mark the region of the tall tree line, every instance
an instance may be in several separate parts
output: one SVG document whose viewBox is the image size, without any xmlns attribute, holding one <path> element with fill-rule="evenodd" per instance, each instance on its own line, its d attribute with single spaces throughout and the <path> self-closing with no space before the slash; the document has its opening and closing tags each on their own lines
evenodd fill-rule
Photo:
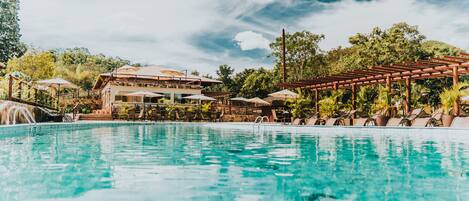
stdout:
<svg viewBox="0 0 469 201">
<path fill-rule="evenodd" d="M 20 31 L 18 14 L 19 6 L 19 0 L 0 0 L 0 62 L 3 63 L 7 62 L 9 59 L 23 55 L 26 50 L 26 45 L 22 43 L 20 39 L 21 37 Z"/>
</svg>

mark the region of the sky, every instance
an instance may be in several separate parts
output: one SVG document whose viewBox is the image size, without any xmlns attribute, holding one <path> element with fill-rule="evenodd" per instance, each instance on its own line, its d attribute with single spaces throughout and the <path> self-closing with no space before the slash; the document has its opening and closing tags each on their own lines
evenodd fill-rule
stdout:
<svg viewBox="0 0 469 201">
<path fill-rule="evenodd" d="M 426 35 L 428 39 L 444 41 L 469 51 L 469 0 L 279 0 L 133 0 L 49 0 L 45 1 L 31 0 L 21 0 L 19 17 L 23 42 L 39 49 L 86 47 L 93 53 L 101 53 L 111 56 L 118 56 L 136 63 L 166 66 L 182 70 L 197 71 L 214 75 L 219 65 L 228 64 L 238 72 L 245 68 L 272 67 L 273 61 L 269 44 L 280 35 L 283 27 L 289 32 L 306 30 L 319 34 L 324 34 L 326 38 L 319 44 L 324 51 L 339 46 L 348 46 L 348 37 L 356 33 L 367 33 L 374 27 L 387 28 L 398 22 L 406 22 L 412 25 L 417 25 L 422 34 Z"/>
</svg>

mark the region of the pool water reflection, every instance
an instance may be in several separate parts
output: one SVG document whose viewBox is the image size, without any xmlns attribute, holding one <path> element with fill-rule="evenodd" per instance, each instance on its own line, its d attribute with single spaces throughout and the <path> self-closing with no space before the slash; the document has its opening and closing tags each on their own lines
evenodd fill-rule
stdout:
<svg viewBox="0 0 469 201">
<path fill-rule="evenodd" d="M 391 130 L 384 134 L 382 129 L 358 131 L 327 129 L 312 128 L 296 131 L 289 129 L 257 129 L 244 125 L 225 127 L 217 125 L 189 124 L 117 125 L 111 126 L 98 126 L 89 129 L 34 132 L 0 138 L 0 200 L 40 200 L 44 199 L 89 200 L 318 200 L 413 200 L 421 199 L 442 200 L 462 200 L 469 197 L 469 139 L 462 134 L 450 135 L 444 132 L 424 137 L 426 130 L 415 130 L 393 134 Z"/>
</svg>

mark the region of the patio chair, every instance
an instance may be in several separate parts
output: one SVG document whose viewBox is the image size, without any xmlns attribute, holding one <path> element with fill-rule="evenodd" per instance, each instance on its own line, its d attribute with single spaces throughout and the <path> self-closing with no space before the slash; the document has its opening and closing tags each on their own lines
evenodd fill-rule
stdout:
<svg viewBox="0 0 469 201">
<path fill-rule="evenodd" d="M 422 114 L 423 110 L 420 108 L 416 109 L 415 109 L 407 116 L 399 118 L 390 118 L 387 123 L 386 126 L 389 127 L 408 126 L 410 126 L 413 120 Z"/>
<path fill-rule="evenodd" d="M 297 118 L 293 120 L 292 125 L 301 125 L 303 120 L 299 118 Z"/>
<path fill-rule="evenodd" d="M 328 126 L 345 126 L 345 119 L 349 119 L 350 118 L 354 115 L 356 111 L 355 110 L 351 110 L 351 111 L 346 112 L 342 115 L 336 118 L 330 118 L 326 120 L 325 125 Z"/>
<path fill-rule="evenodd" d="M 216 112 L 216 117 L 215 121 L 218 122 L 222 122 L 223 121 L 224 111 L 223 109 L 221 112 Z"/>
<path fill-rule="evenodd" d="M 305 121 L 305 125 L 319 125 L 323 124 L 324 121 L 321 119 L 320 119 L 318 114 L 317 113 L 313 113 L 309 119 L 308 117 Z"/>
<path fill-rule="evenodd" d="M 414 127 L 433 127 L 441 125 L 441 118 L 443 113 L 443 109 L 442 108 L 438 108 L 440 109 L 434 111 L 430 117 L 419 118 L 415 118 L 412 123 L 411 126 Z"/>
<path fill-rule="evenodd" d="M 127 113 L 128 113 L 127 116 L 127 121 L 131 120 L 134 121 L 135 121 L 136 117 L 136 108 L 134 107 L 135 108 L 130 108 Z"/>
<path fill-rule="evenodd" d="M 455 117 L 453 120 L 453 121 L 450 127 L 453 128 L 469 128 L 469 117 Z"/>
<path fill-rule="evenodd" d="M 306 120 L 305 125 L 319 125 L 320 123 L 320 119 L 316 117 L 318 116 L 312 116 L 314 117 L 311 117 L 307 119 Z"/>
<path fill-rule="evenodd" d="M 378 117 L 379 116 L 383 115 L 385 112 L 382 110 L 378 110 L 380 111 L 376 111 L 371 117 L 367 118 L 366 123 L 365 121 L 365 126 L 376 126 L 377 124 L 376 120 Z"/>
<path fill-rule="evenodd" d="M 353 121 L 352 125 L 355 126 L 366 126 L 368 122 L 369 118 L 356 118 L 354 119 L 353 120 Z"/>
</svg>

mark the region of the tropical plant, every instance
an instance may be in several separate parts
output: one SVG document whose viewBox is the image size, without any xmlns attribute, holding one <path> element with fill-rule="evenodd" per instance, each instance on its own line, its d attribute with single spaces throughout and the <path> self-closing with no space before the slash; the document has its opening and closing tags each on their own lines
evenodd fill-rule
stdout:
<svg viewBox="0 0 469 201">
<path fill-rule="evenodd" d="M 341 108 L 341 106 L 339 98 L 342 97 L 343 93 L 344 93 L 343 90 L 339 90 L 332 92 L 332 94 L 328 97 L 324 98 L 318 102 L 319 106 L 320 115 L 323 117 L 328 118 L 332 117 L 337 115 Z"/>
<path fill-rule="evenodd" d="M 357 106 L 357 111 L 358 111 L 363 114 L 369 116 L 371 115 L 372 111 L 373 102 L 377 95 L 378 94 L 376 88 L 371 87 L 367 86 L 362 86 L 364 87 L 361 87 L 357 94 L 356 104 Z"/>
<path fill-rule="evenodd" d="M 204 113 L 208 113 L 210 111 L 211 107 L 211 103 L 210 102 L 208 103 L 202 104 L 201 107 L 201 111 Z"/>
<path fill-rule="evenodd" d="M 169 117 L 170 119 L 174 119 L 175 117 L 175 112 L 177 109 L 177 107 L 173 104 L 170 104 L 166 105 L 165 109 L 166 113 Z"/>
<path fill-rule="evenodd" d="M 312 109 L 312 100 L 308 98 L 306 98 L 300 91 L 299 96 L 299 97 L 295 99 L 288 99 L 287 102 L 288 106 L 290 107 L 292 111 L 291 111 L 293 118 L 305 118 L 311 113 Z"/>
<path fill-rule="evenodd" d="M 465 91 L 461 90 L 467 87 L 469 87 L 469 82 L 462 82 L 450 88 L 444 90 L 440 95 L 440 99 L 443 110 L 445 114 L 450 115 L 453 108 L 456 102 L 457 103 L 458 102 L 460 97 L 463 96 L 469 95 L 469 93 Z"/>
<path fill-rule="evenodd" d="M 372 106 L 372 111 L 376 113 L 379 113 L 386 116 L 389 116 L 392 106 L 391 103 L 392 96 L 391 93 L 391 89 L 387 87 L 384 87 L 380 86 L 379 89 L 378 95 L 373 105 Z"/>
</svg>

